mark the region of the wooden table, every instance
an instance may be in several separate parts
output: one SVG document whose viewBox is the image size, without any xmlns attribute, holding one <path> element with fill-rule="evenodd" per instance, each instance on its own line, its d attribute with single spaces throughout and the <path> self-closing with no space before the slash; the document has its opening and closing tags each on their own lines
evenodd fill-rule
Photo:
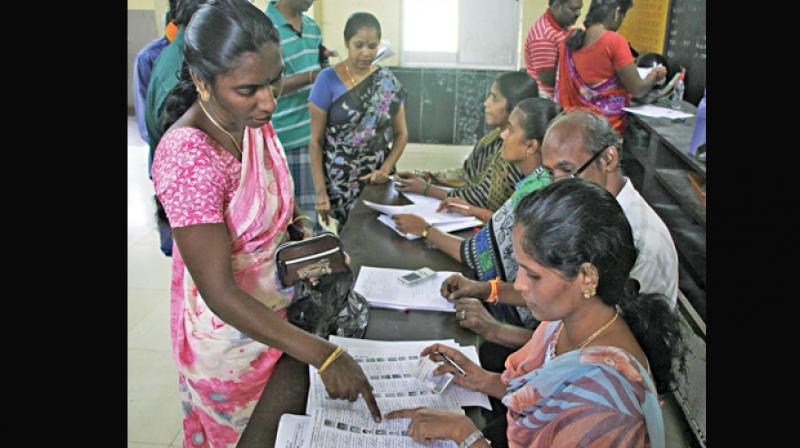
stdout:
<svg viewBox="0 0 800 448">
<path fill-rule="evenodd" d="M 359 200 L 340 236 L 347 252 L 351 258 L 351 267 L 355 278 L 362 265 L 400 269 L 416 269 L 425 266 L 437 271 L 455 271 L 474 278 L 473 272 L 421 239 L 408 241 L 377 220 L 379 213 L 367 207 Z M 238 448 L 273 448 L 280 416 L 286 413 L 304 415 L 309 385 L 308 366 L 285 354 L 279 362 L 262 395 L 238 444 Z M 460 327 L 450 313 L 419 311 L 406 312 L 386 309 L 370 309 L 370 319 L 365 338 L 379 340 L 401 340 L 454 339 L 462 345 L 478 345 L 479 339 L 477 335 Z M 696 446 L 696 442 L 680 408 L 672 395 L 668 393 L 663 408 L 667 447 L 683 447 Z M 393 205 L 408 204 L 407 199 L 396 192 L 389 184 L 368 186 L 363 192 L 361 198 L 377 203 Z M 482 428 L 481 415 L 477 408 L 467 408 L 467 414 Z M 470 230 L 455 233 L 465 238 L 471 235 Z"/>
<path fill-rule="evenodd" d="M 473 272 L 430 245 L 423 239 L 408 241 L 377 220 L 379 212 L 366 207 L 360 199 L 353 209 L 340 237 L 351 259 L 351 268 L 356 278 L 361 266 L 370 266 L 401 269 L 417 269 L 426 266 L 436 271 L 449 271 L 460 272 L 471 277 Z M 279 420 L 284 413 L 304 414 L 309 386 L 308 366 L 285 354 L 278 363 L 251 417 L 250 421 L 239 442 L 238 447 L 270 448 L 274 446 Z M 451 313 L 412 310 L 408 312 L 384 309 L 370 309 L 370 317 L 365 338 L 377 340 L 408 340 L 453 339 L 463 345 L 478 345 L 478 335 L 459 326 Z M 361 198 L 378 203 L 394 205 L 401 205 L 409 203 L 405 197 L 400 195 L 388 184 L 368 186 L 363 192 Z M 480 419 L 480 414 L 475 408 L 466 412 L 474 419 Z M 467 238 L 470 234 L 470 230 L 456 233 Z"/>
</svg>

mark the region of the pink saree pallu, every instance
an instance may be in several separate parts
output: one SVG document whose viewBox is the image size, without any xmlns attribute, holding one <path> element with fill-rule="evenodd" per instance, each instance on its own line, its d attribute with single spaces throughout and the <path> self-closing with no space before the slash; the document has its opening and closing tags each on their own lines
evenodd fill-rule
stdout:
<svg viewBox="0 0 800 448">
<path fill-rule="evenodd" d="M 178 365 L 183 414 L 184 447 L 234 447 L 247 424 L 255 406 L 282 352 L 252 339 L 221 320 L 208 308 L 183 262 L 179 251 L 175 251 L 171 292 L 171 333 L 174 357 Z M 287 239 L 286 229 L 293 215 L 292 181 L 283 151 L 270 123 L 259 129 L 246 128 L 238 187 L 224 212 L 224 221 L 232 241 L 231 258 L 235 279 L 240 288 L 285 319 L 289 299 L 276 289 L 275 252 L 279 244 Z"/>
</svg>

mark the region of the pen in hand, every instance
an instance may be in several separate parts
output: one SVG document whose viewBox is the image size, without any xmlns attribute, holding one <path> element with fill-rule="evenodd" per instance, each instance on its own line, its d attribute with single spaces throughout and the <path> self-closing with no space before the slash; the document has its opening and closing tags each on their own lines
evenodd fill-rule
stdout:
<svg viewBox="0 0 800 448">
<path fill-rule="evenodd" d="M 449 203 L 445 204 L 448 206 L 452 206 L 468 210 L 470 209 L 470 207 L 466 205 L 455 203 Z"/>
<path fill-rule="evenodd" d="M 455 368 L 463 377 L 467 377 L 468 375 L 459 365 L 452 360 L 449 356 L 442 352 L 435 351 L 431 354 L 442 356 L 446 362 Z"/>
</svg>

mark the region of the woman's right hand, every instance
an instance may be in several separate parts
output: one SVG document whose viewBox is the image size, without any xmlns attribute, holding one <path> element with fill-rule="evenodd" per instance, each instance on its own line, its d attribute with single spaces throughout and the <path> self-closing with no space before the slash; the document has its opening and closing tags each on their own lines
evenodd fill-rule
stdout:
<svg viewBox="0 0 800 448">
<path fill-rule="evenodd" d="M 477 298 L 483 300 L 487 299 L 491 291 L 491 286 L 488 282 L 476 281 L 468 279 L 460 274 L 453 274 L 442 283 L 440 290 L 441 296 L 450 301 L 456 301 L 463 297 Z"/>
<path fill-rule="evenodd" d="M 363 396 L 368 408 L 376 423 L 381 423 L 381 412 L 375 399 L 372 392 L 373 389 L 362 369 L 348 353 L 344 352 L 327 367 L 320 376 L 330 397 L 336 399 L 346 399 L 353 403 L 359 395 Z"/>
<path fill-rule="evenodd" d="M 666 78 L 667 72 L 666 67 L 660 66 L 656 67 L 647 74 L 648 81 L 655 85 L 659 83 Z"/>
<path fill-rule="evenodd" d="M 421 194 L 426 184 L 426 181 L 417 175 L 411 172 L 399 172 L 395 174 L 395 189 L 402 192 Z"/>
<path fill-rule="evenodd" d="M 433 344 L 422 351 L 419 356 L 429 356 L 431 360 L 438 362 L 442 362 L 442 364 L 434 370 L 433 374 L 437 376 L 449 373 L 454 375 L 453 382 L 458 385 L 473 391 L 482 391 L 489 379 L 489 373 L 473 362 L 459 351 L 451 347 L 441 344 Z M 464 370 L 465 374 L 464 376 L 453 366 L 448 363 L 439 353 L 444 353 L 455 363 Z"/>
<path fill-rule="evenodd" d="M 453 213 L 455 213 L 467 216 L 475 216 L 474 208 L 471 204 L 464 200 L 460 198 L 454 197 L 450 197 L 442 201 L 441 201 L 436 211 L 439 212 L 443 211 Z"/>
<path fill-rule="evenodd" d="M 319 216 L 324 221 L 325 225 L 329 225 L 328 217 L 330 212 L 330 203 L 329 198 L 326 192 L 316 192 L 316 199 L 315 208 Z"/>
</svg>

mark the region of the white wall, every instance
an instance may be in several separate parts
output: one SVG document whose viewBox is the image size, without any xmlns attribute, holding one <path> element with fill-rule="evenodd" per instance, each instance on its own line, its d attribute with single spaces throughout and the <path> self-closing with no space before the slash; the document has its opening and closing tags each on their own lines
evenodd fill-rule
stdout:
<svg viewBox="0 0 800 448">
<path fill-rule="evenodd" d="M 339 50 L 343 57 L 345 48 L 343 34 L 344 26 L 349 15 L 358 11 L 365 11 L 374 14 L 381 23 L 383 37 L 389 40 L 394 51 L 399 54 L 401 22 L 401 12 L 402 0 L 317 0 L 314 7 L 318 17 L 317 21 L 323 31 L 323 43 L 329 48 Z M 523 0 L 520 34 L 518 44 L 520 51 L 520 66 L 524 65 L 524 42 L 529 29 L 548 8 L 548 0 Z M 399 64 L 398 56 L 394 56 L 383 63 L 388 66 L 395 66 Z M 589 6 L 590 0 L 584 0 L 584 6 L 582 16 L 577 20 L 581 24 Z"/>
<path fill-rule="evenodd" d="M 315 5 L 319 17 L 315 19 L 322 29 L 323 43 L 327 48 L 337 50 L 341 57 L 330 62 L 334 63 L 343 60 L 347 55 L 344 39 L 344 27 L 348 17 L 355 12 L 368 12 L 376 16 L 381 25 L 383 39 L 387 39 L 396 55 L 385 60 L 381 65 L 394 66 L 400 64 L 397 55 L 399 51 L 401 23 L 400 24 L 401 0 L 316 0 Z"/>
</svg>

